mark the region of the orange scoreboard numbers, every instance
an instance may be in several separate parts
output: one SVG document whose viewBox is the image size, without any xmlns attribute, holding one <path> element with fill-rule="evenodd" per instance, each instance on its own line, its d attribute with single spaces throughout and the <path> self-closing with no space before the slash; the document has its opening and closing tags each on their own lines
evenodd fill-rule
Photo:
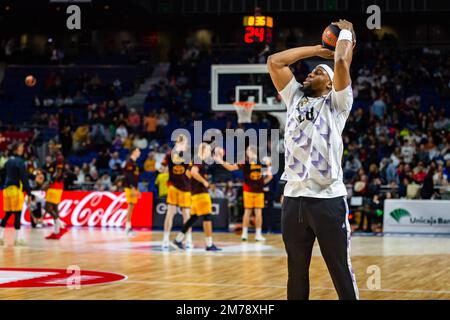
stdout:
<svg viewBox="0 0 450 320">
<path fill-rule="evenodd" d="M 268 16 L 244 16 L 243 23 L 244 28 L 245 26 L 244 42 L 249 44 L 254 43 L 272 43 L 272 38 L 273 18 Z"/>
</svg>

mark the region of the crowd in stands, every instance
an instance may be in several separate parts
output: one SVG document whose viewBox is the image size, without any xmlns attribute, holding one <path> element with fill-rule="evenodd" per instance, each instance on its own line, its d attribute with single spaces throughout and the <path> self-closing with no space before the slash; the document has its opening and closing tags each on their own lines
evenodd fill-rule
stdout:
<svg viewBox="0 0 450 320">
<path fill-rule="evenodd" d="M 113 82 L 104 82 L 98 74 L 93 75 L 81 74 L 74 76 L 68 76 L 62 71 L 48 73 L 46 78 L 44 88 L 40 95 L 35 95 L 33 103 L 35 107 L 57 107 L 89 104 L 92 101 L 97 101 L 99 97 L 108 100 L 119 99 L 123 94 L 122 82 L 119 78 L 115 78 Z"/>
<path fill-rule="evenodd" d="M 344 172 L 345 183 L 353 185 L 353 195 L 364 197 L 369 232 L 371 228 L 370 220 L 376 217 L 377 210 L 382 209 L 383 200 L 387 198 L 430 199 L 440 199 L 449 186 L 450 176 L 450 54 L 436 50 L 423 49 L 414 51 L 382 50 L 369 44 L 359 55 L 355 62 L 360 65 L 353 69 L 353 90 L 356 102 L 346 125 L 343 136 L 345 145 Z M 367 108 L 358 107 L 358 102 L 366 103 Z M 389 190 L 383 190 L 382 186 L 388 186 Z"/>
<path fill-rule="evenodd" d="M 0 38 L 0 60 L 4 61 L 11 64 L 30 65 L 59 65 L 82 64 L 134 64 L 141 60 L 151 59 L 149 50 L 139 50 L 127 40 L 123 42 L 113 50 L 103 51 L 93 45 L 72 40 L 70 44 L 66 43 L 63 46 L 64 40 L 49 37 L 45 40 L 41 37 L 34 38 L 30 37 L 28 42 L 24 43 L 22 38 L 18 36 L 4 36 Z"/>
</svg>

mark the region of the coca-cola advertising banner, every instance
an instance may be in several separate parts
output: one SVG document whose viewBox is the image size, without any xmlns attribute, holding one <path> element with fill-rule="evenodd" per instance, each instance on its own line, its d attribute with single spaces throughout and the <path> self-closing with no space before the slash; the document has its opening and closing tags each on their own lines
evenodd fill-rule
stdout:
<svg viewBox="0 0 450 320">
<path fill-rule="evenodd" d="M 62 200 L 59 206 L 59 213 L 60 217 L 67 225 L 72 226 L 105 227 L 120 227 L 125 226 L 128 206 L 126 202 L 125 193 L 115 192 L 96 192 L 74 191 L 64 191 L 62 195 Z M 133 212 L 132 221 L 132 227 L 139 227 L 152 228 L 153 193 L 149 192 L 143 192 Z M 30 225 L 30 215 L 25 204 L 22 213 L 22 225 Z M 36 201 L 45 202 L 45 191 L 33 191 Z M 3 206 L 3 193 L 0 191 L 0 217 L 4 217 Z M 45 220 L 50 224 L 54 221 L 48 213 Z M 9 219 L 8 225 L 13 225 L 13 218 Z"/>
</svg>

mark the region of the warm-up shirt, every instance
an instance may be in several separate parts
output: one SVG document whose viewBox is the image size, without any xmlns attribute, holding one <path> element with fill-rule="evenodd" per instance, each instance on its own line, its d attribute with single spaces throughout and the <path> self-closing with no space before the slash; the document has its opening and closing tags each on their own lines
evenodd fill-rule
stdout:
<svg viewBox="0 0 450 320">
<path fill-rule="evenodd" d="M 337 93 L 334 88 L 326 95 L 315 98 L 305 96 L 301 86 L 294 77 L 280 93 L 281 96 L 287 107 L 287 116 L 285 130 L 285 169 L 281 179 L 287 181 L 284 191 L 285 196 L 296 197 L 300 196 L 322 198 L 330 198 L 347 195 L 347 191 L 343 181 L 343 172 L 341 164 L 343 149 L 342 133 L 353 103 L 353 97 L 351 85 Z"/>
</svg>

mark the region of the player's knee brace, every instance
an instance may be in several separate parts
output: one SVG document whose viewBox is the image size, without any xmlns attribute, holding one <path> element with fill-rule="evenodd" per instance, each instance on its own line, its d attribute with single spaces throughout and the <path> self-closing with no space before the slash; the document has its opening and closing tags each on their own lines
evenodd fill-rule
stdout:
<svg viewBox="0 0 450 320">
<path fill-rule="evenodd" d="M 192 226 L 196 221 L 198 218 L 198 216 L 196 215 L 191 215 L 188 221 L 183 225 L 181 233 L 186 233 Z"/>
</svg>

